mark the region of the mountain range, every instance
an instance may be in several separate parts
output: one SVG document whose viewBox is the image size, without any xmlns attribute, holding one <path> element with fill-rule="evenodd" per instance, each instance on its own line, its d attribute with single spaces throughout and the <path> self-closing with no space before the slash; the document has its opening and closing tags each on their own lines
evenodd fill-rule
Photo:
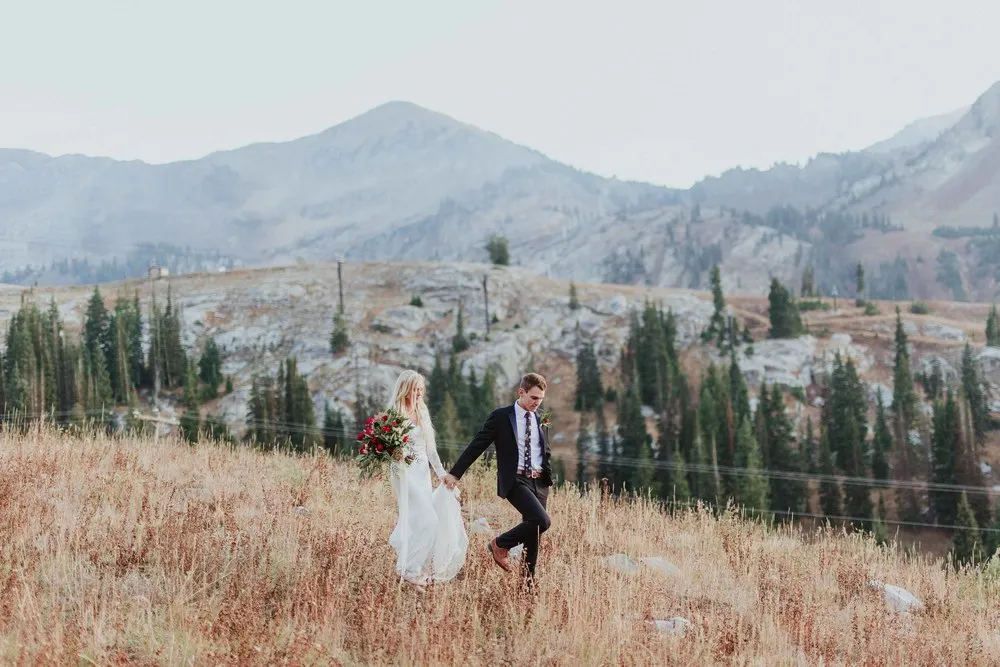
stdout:
<svg viewBox="0 0 1000 667">
<path fill-rule="evenodd" d="M 507 238 L 512 262 L 540 274 L 583 281 L 637 283 L 669 287 L 703 287 L 712 263 L 721 263 L 727 291 L 762 293 L 774 275 L 796 286 L 806 268 L 815 265 L 821 291 L 852 289 L 855 262 L 868 266 L 872 284 L 888 298 L 993 299 L 999 280 L 1000 236 L 992 226 L 1000 204 L 1000 82 L 966 108 L 912 123 L 894 136 L 857 152 L 818 155 L 803 166 L 781 164 L 767 170 L 737 168 L 683 190 L 606 178 L 573 169 L 491 133 L 406 102 L 387 103 L 328 130 L 290 142 L 256 144 L 194 160 L 159 165 L 74 155 L 54 157 L 23 150 L 0 150 L 0 260 L 11 282 L 74 282 L 65 260 L 116 261 L 164 261 L 159 255 L 217 257 L 221 265 L 267 265 L 334 260 L 487 260 L 484 244 L 493 233 Z"/>
</svg>

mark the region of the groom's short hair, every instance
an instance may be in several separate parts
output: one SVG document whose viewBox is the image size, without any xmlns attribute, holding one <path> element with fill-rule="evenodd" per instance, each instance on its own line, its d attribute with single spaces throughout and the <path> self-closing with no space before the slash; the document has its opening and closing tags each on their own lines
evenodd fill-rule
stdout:
<svg viewBox="0 0 1000 667">
<path fill-rule="evenodd" d="M 537 373 L 528 373 L 523 376 L 520 383 L 520 388 L 527 392 L 533 387 L 537 387 L 543 391 L 546 391 L 547 384 L 545 378 L 541 375 Z"/>
</svg>

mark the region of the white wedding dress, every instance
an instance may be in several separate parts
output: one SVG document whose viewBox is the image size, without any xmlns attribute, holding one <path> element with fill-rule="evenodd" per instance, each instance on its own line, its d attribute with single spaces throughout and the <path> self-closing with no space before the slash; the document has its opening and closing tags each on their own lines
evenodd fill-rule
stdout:
<svg viewBox="0 0 1000 667">
<path fill-rule="evenodd" d="M 389 538 L 389 543 L 397 554 L 396 572 L 402 578 L 417 583 L 431 580 L 446 581 L 456 576 L 465 562 L 468 540 L 458 499 L 459 489 L 450 490 L 442 484 L 432 491 L 430 472 L 432 468 L 440 480 L 446 473 L 435 446 L 427 443 L 419 426 L 415 426 L 410 432 L 411 452 L 415 457 L 411 464 L 393 462 L 390 467 L 390 481 L 397 500 L 398 516 L 396 525 Z"/>
</svg>

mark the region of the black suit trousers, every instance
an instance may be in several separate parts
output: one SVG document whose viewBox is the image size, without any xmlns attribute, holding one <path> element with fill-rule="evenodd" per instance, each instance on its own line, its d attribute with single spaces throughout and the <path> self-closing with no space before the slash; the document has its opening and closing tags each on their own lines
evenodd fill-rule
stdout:
<svg viewBox="0 0 1000 667">
<path fill-rule="evenodd" d="M 506 498 L 522 515 L 522 522 L 510 530 L 496 538 L 496 545 L 504 549 L 510 549 L 519 544 L 524 544 L 523 562 L 528 575 L 533 575 L 538 555 L 540 537 L 552 524 L 546 509 L 548 489 L 539 479 L 532 479 L 517 474 L 512 488 Z"/>
</svg>

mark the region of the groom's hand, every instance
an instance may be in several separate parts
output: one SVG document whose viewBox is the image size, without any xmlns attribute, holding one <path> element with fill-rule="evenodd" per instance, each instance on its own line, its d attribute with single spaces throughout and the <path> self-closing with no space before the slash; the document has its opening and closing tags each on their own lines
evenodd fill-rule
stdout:
<svg viewBox="0 0 1000 667">
<path fill-rule="evenodd" d="M 449 489 L 454 489 L 457 484 L 458 480 L 456 477 L 449 473 L 442 478 L 442 483 Z"/>
</svg>

